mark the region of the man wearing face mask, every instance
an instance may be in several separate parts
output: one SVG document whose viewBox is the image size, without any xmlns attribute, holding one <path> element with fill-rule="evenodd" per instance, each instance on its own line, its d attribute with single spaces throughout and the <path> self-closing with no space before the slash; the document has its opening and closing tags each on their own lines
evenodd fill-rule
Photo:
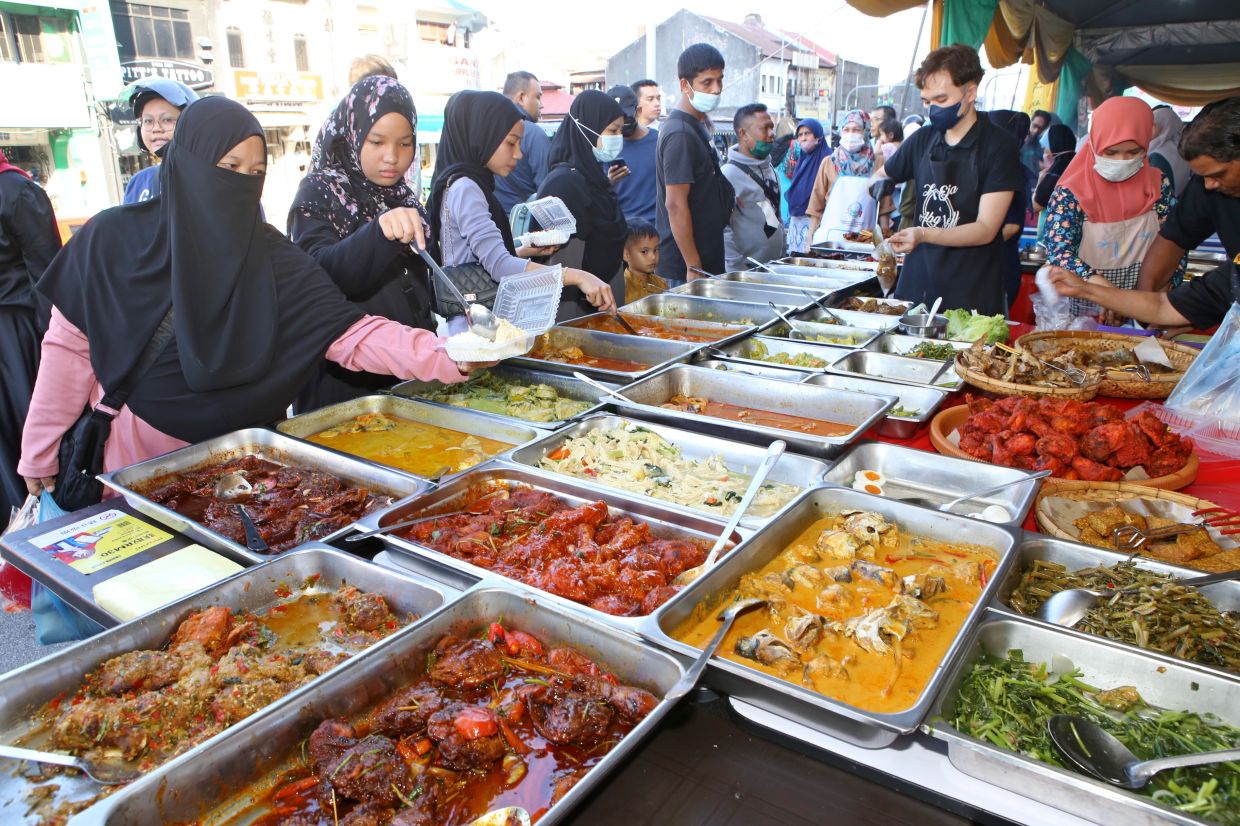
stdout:
<svg viewBox="0 0 1240 826">
<path fill-rule="evenodd" d="M 1025 185 L 1016 145 L 1011 136 L 986 118 L 979 118 L 975 106 L 980 81 L 984 75 L 976 50 L 958 44 L 933 50 L 922 63 L 915 77 L 923 101 L 929 108 L 929 125 L 907 139 L 877 175 L 898 182 L 913 180 L 916 203 L 913 223 L 889 239 L 895 252 L 908 253 L 894 294 L 899 298 L 929 304 L 941 296 L 943 309 L 964 308 L 987 314 L 1006 313 L 1003 242 L 1000 231 L 1013 195 Z"/>
<path fill-rule="evenodd" d="M 738 142 L 729 150 L 723 173 L 736 192 L 736 205 L 724 234 L 725 264 L 728 271 L 746 269 L 746 257 L 765 262 L 782 257 L 784 250 L 784 229 L 779 216 L 780 192 L 778 179 L 769 159 L 774 143 L 774 123 L 765 104 L 748 104 L 738 109 L 732 121 Z"/>
<path fill-rule="evenodd" d="M 639 98 L 632 88 L 626 85 L 616 85 L 606 93 L 619 104 L 625 117 L 621 132 L 624 140 L 618 159 L 609 165 L 607 170 L 626 220 L 631 223 L 644 222 L 653 225 L 656 221 L 656 185 L 655 166 L 658 131 L 643 126 L 637 114 Z"/>
<path fill-rule="evenodd" d="M 720 169 L 719 160 L 707 127 L 707 115 L 717 107 L 723 88 L 724 57 L 715 47 L 700 43 L 689 46 L 678 58 L 681 97 L 659 132 L 656 154 L 656 224 L 660 237 L 660 259 L 657 273 L 674 286 L 700 277 L 700 272 L 719 273 L 724 270 L 725 261 L 723 236 L 735 204 L 734 190 Z"/>
</svg>

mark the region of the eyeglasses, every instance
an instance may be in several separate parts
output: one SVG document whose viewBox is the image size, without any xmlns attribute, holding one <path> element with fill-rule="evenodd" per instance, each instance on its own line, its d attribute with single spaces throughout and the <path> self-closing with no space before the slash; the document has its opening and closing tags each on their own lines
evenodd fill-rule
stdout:
<svg viewBox="0 0 1240 826">
<path fill-rule="evenodd" d="M 154 128 L 156 124 L 165 129 L 175 126 L 178 118 L 170 115 L 163 115 L 157 118 L 143 117 L 140 121 L 140 127 L 148 129 Z"/>
</svg>

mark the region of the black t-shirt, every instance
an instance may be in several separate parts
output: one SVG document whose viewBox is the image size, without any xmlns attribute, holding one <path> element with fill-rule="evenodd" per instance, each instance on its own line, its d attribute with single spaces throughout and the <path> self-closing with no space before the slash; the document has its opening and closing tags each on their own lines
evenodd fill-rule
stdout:
<svg viewBox="0 0 1240 826">
<path fill-rule="evenodd" d="M 1240 301 L 1240 285 L 1232 273 L 1234 266 L 1226 266 L 1215 269 L 1181 285 L 1168 293 L 1168 300 L 1176 310 L 1198 329 L 1206 329 L 1220 323 L 1234 301 Z"/>
<path fill-rule="evenodd" d="M 1162 226 L 1160 232 L 1163 237 L 1184 249 L 1193 250 L 1213 234 L 1217 232 L 1229 258 L 1233 258 L 1240 253 L 1240 199 L 1217 191 L 1206 190 L 1203 179 L 1193 175 L 1177 203 Z"/>
<path fill-rule="evenodd" d="M 679 110 L 674 110 L 660 130 L 656 151 L 656 223 L 660 239 L 660 257 L 657 274 L 665 278 L 680 280 L 686 279 L 686 264 L 672 234 L 666 203 L 667 185 L 691 184 L 688 199 L 695 240 L 703 268 L 712 273 L 724 272 L 724 229 L 728 224 L 734 199 L 733 189 L 720 170 L 718 156 L 703 125 L 692 116 Z"/>
</svg>

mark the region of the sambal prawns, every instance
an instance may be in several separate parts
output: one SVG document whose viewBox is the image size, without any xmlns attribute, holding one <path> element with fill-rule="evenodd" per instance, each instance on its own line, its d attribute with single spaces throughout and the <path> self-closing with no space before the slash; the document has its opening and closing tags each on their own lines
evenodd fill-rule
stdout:
<svg viewBox="0 0 1240 826">
<path fill-rule="evenodd" d="M 536 637 L 496 622 L 473 637 L 443 636 L 427 656 L 425 673 L 356 722 L 340 719 L 324 720 L 307 740 L 295 767 L 285 771 L 244 819 L 253 826 L 363 824 L 402 826 L 454 826 L 467 823 L 495 807 L 521 806 L 537 821 L 659 704 L 658 698 L 641 688 L 624 685 L 597 663 L 575 649 L 547 647 Z"/>
</svg>

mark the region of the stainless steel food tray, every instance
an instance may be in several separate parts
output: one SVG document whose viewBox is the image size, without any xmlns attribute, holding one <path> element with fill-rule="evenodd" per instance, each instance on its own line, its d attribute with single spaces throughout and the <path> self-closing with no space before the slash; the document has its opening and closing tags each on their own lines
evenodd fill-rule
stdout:
<svg viewBox="0 0 1240 826">
<path fill-rule="evenodd" d="M 540 438 L 544 431 L 537 427 L 467 409 L 433 404 L 420 400 L 389 395 L 371 395 L 336 404 L 296 416 L 279 423 L 276 427 L 278 431 L 294 438 L 305 439 L 363 414 L 382 413 L 442 428 L 503 442 L 515 447 Z M 425 477 L 393 466 L 392 470 L 417 478 L 426 478 L 433 481 L 450 478 L 464 471 L 451 470 L 447 473 Z M 391 467 L 372 459 L 322 446 L 326 449 L 380 467 Z"/>
<path fill-rule="evenodd" d="M 875 424 L 897 400 L 895 395 L 877 396 L 745 375 L 730 374 L 693 366 L 677 365 L 633 384 L 622 391 L 629 402 L 615 402 L 618 406 L 631 410 L 643 418 L 665 422 L 752 444 L 767 445 L 778 438 L 784 440 L 792 450 L 815 457 L 831 458 Z M 853 427 L 848 433 L 840 436 L 819 436 L 666 409 L 659 406 L 678 394 L 708 398 L 734 405 L 815 419 L 825 419 Z"/>
<path fill-rule="evenodd" d="M 960 342 L 943 339 L 930 339 L 891 332 L 870 342 L 865 349 L 884 354 L 904 356 L 917 345 L 928 342 L 934 344 L 945 344 L 951 346 L 956 353 L 970 348 L 971 342 Z M 933 361 L 953 361 L 954 355 L 952 359 L 926 359 Z M 923 358 L 925 357 L 908 356 L 912 358 Z"/>
<path fill-rule="evenodd" d="M 943 390 L 828 373 L 815 373 L 806 378 L 804 383 L 814 385 L 874 394 L 897 394 L 899 401 L 897 407 L 918 412 L 913 416 L 886 415 L 878 427 L 878 434 L 889 438 L 906 439 L 912 438 L 920 428 L 927 424 L 942 404 L 948 393 Z"/>
<path fill-rule="evenodd" d="M 756 364 L 738 360 L 706 358 L 696 360 L 692 362 L 695 366 L 726 372 L 731 372 L 770 378 L 797 383 L 803 381 L 807 374 L 794 368 L 785 368 L 774 364 L 760 366 Z"/>
<path fill-rule="evenodd" d="M 772 285 L 737 282 L 714 278 L 699 278 L 668 291 L 669 294 L 699 297 L 714 300 L 725 300 L 764 304 L 769 300 L 787 311 L 800 309 L 811 304 L 812 299 L 799 290 L 779 287 Z M 820 296 L 825 295 L 825 291 L 819 290 L 810 292 Z"/>
<path fill-rule="evenodd" d="M 866 313 L 848 310 L 832 310 L 833 314 L 845 322 L 846 326 L 858 328 L 871 328 L 885 331 L 895 329 L 899 322 L 899 317 L 873 313 Z M 818 323 L 833 324 L 826 312 L 820 307 L 812 305 L 805 311 L 796 315 L 793 320 L 808 321 Z"/>
<path fill-rule="evenodd" d="M 596 379 L 624 384 L 655 371 L 669 364 L 685 360 L 697 350 L 701 344 L 635 336 L 561 326 L 556 326 L 541 337 L 552 342 L 557 347 L 576 346 L 588 357 L 602 357 L 648 365 L 643 369 L 633 372 L 617 371 L 534 358 L 528 355 L 508 360 L 506 364 L 570 375 L 574 372 L 581 372 Z"/>
<path fill-rule="evenodd" d="M 783 275 L 804 276 L 816 277 L 823 273 L 854 273 L 867 276 L 873 275 L 876 269 L 876 262 L 874 267 L 863 269 L 857 269 L 850 267 L 836 267 L 813 265 L 800 265 L 773 263 L 766 266 L 768 271 Z"/>
<path fill-rule="evenodd" d="M 421 402 L 452 410 L 467 410 L 510 423 L 515 422 L 521 425 L 542 430 L 552 430 L 598 411 L 608 402 L 605 394 L 588 384 L 570 375 L 502 363 L 487 370 L 504 381 L 526 385 L 541 384 L 553 387 L 562 398 L 590 402 L 592 406 L 572 417 L 545 421 L 537 421 L 430 400 L 422 397 L 439 389 L 452 386 L 432 381 L 408 381 L 393 387 L 390 392 L 395 395 L 414 398 Z M 614 383 L 605 383 L 609 388 L 616 389 L 623 385 Z"/>
<path fill-rule="evenodd" d="M 764 284 L 817 291 L 830 292 L 851 286 L 860 280 L 864 280 L 867 274 L 862 272 L 828 271 L 812 276 L 803 276 L 774 273 L 758 270 L 726 273 L 717 278 L 724 280 L 756 284 Z"/>
<path fill-rule="evenodd" d="M 961 652 L 971 629 L 986 611 L 985 607 L 1011 563 L 1017 532 L 1009 528 L 930 510 L 850 490 L 827 487 L 807 491 L 782 516 L 749 539 L 729 557 L 658 609 L 638 630 L 648 639 L 673 651 L 693 657 L 700 650 L 677 640 L 671 634 L 691 618 L 700 604 L 718 611 L 744 574 L 758 569 L 784 550 L 815 521 L 849 508 L 878 512 L 906 533 L 958 544 L 964 536 L 970 544 L 994 549 L 998 569 L 965 619 L 942 662 L 949 665 Z M 899 735 L 914 731 L 930 711 L 946 672 L 942 667 L 935 672 L 912 707 L 900 713 L 869 712 L 835 700 L 791 682 L 787 682 L 737 662 L 717 657 L 711 660 L 707 681 L 729 694 L 807 726 L 869 749 L 889 746 Z"/>
<path fill-rule="evenodd" d="M 862 293 L 844 293 L 833 297 L 828 302 L 829 306 L 835 307 L 840 306 L 845 303 L 851 298 L 858 297 L 874 300 L 879 303 L 903 308 L 907 310 L 913 306 L 912 302 L 900 300 L 892 298 L 884 298 L 873 295 L 869 295 Z M 891 315 L 886 317 L 894 319 L 898 322 L 900 316 Z M 855 310 L 848 310 L 848 312 L 860 312 Z M 880 314 L 869 314 L 872 315 L 882 315 Z"/>
<path fill-rule="evenodd" d="M 309 578 L 318 576 L 317 586 L 330 591 L 347 582 L 363 590 L 383 595 L 393 609 L 402 614 L 429 615 L 458 593 L 413 574 L 399 574 L 316 542 L 251 568 L 129 622 L 0 676 L 0 729 L 7 744 L 35 730 L 34 712 L 55 698 L 76 691 L 88 673 L 107 660 L 133 650 L 164 648 L 174 630 L 191 612 L 219 605 L 238 613 L 259 611 L 283 601 L 274 594 L 276 586 L 284 583 L 296 590 Z M 23 815 L 29 804 L 23 798 L 33 785 L 13 771 L 14 763 L 0 773 L 0 821 L 6 824 L 35 823 Z M 93 795 L 99 788 L 81 776 L 59 775 L 53 781 L 62 787 L 57 799 L 81 799 Z M 176 764 L 194 763 L 220 736 L 204 742 L 147 775 L 149 779 Z M 320 677 L 275 703 L 294 703 L 326 678 Z M 91 813 L 136 789 L 137 782 L 87 811 Z M 376 644 L 375 649 L 391 643 L 392 636 Z"/>
<path fill-rule="evenodd" d="M 1199 825 L 1207 822 L 1159 804 L 1153 800 L 1067 770 L 1061 769 L 968 737 L 945 722 L 954 712 L 956 693 L 971 667 L 983 653 L 1004 658 L 1010 649 L 1022 650 L 1025 661 L 1051 663 L 1055 658 L 1066 657 L 1083 672 L 1083 681 L 1106 689 L 1126 685 L 1134 686 L 1146 701 L 1157 706 L 1200 713 L 1211 712 L 1233 725 L 1240 724 L 1240 683 L 1181 660 L 1172 662 L 1098 638 L 1067 634 L 1023 620 L 1007 618 L 992 612 L 948 670 L 923 729 L 947 745 L 949 761 L 964 773 L 1098 823 L 1131 826 Z"/>
<path fill-rule="evenodd" d="M 716 343 L 733 340 L 752 331 L 754 325 L 704 321 L 692 319 L 670 319 L 653 316 L 644 316 L 641 320 L 642 326 L 664 328 L 670 333 L 676 333 L 713 337 L 708 341 L 677 342 L 683 344 L 689 344 L 695 350 L 707 343 Z M 594 319 L 603 317 L 607 314 L 597 313 L 562 322 L 556 329 L 571 328 L 589 329 L 585 327 Z M 632 339 L 646 341 L 654 340 L 675 341 L 643 333 L 640 337 L 627 334 L 615 334 Z M 738 302 L 714 302 L 720 304 L 732 304 Z"/>
<path fill-rule="evenodd" d="M 720 300 L 698 296 L 661 293 L 648 296 L 619 308 L 621 313 L 634 315 L 649 316 L 672 321 L 691 320 L 751 327 L 759 326 L 777 317 L 766 301 L 758 302 L 742 302 L 730 300 Z"/>
<path fill-rule="evenodd" d="M 632 426 L 646 428 L 678 447 L 685 459 L 702 460 L 717 455 L 723 459 L 729 471 L 749 475 L 756 471 L 766 453 L 764 448 L 673 427 L 611 415 L 598 415 L 583 420 L 542 440 L 512 452 L 507 459 L 513 463 L 540 470 L 540 461 L 567 440 L 598 431 L 604 432 Z M 829 463 L 791 452 L 785 452 L 768 476 L 769 481 L 807 488 L 820 484 L 829 468 Z M 659 507 L 699 517 L 703 514 L 715 515 L 715 509 L 699 509 L 652 499 Z M 768 517 L 753 515 L 742 518 L 742 526 L 758 527 L 778 516 L 778 512 Z M 599 482 L 544 471 L 558 478 L 570 478 L 601 489 L 616 490 Z M 629 496 L 641 496 L 634 492 L 620 491 Z"/>
<path fill-rule="evenodd" d="M 849 347 L 760 335 L 740 340 L 719 348 L 704 348 L 701 353 L 756 366 L 774 366 L 780 369 L 798 371 L 803 374 L 825 372 L 833 361 L 852 351 Z M 783 365 L 754 357 L 755 349 L 759 346 L 765 347 L 769 355 L 785 354 L 792 356 L 803 353 L 826 361 L 826 366 L 819 368 Z"/>
<path fill-rule="evenodd" d="M 868 271 L 872 273 L 877 270 L 878 264 L 877 260 L 836 260 L 819 258 L 794 256 L 780 259 L 771 263 L 801 267 L 814 267 L 820 269 L 832 269 L 846 271 Z"/>
<path fill-rule="evenodd" d="M 884 333 L 881 329 L 849 326 L 809 321 L 794 321 L 796 331 L 809 336 L 821 336 L 829 338 L 844 337 L 853 339 L 853 344 L 840 344 L 829 341 L 809 341 L 808 343 L 845 347 L 851 350 L 861 348 Z M 777 320 L 758 331 L 763 336 L 800 341 L 803 339 L 791 339 L 791 329 L 787 323 L 781 320 Z"/>
<path fill-rule="evenodd" d="M 356 717 L 393 694 L 426 669 L 426 655 L 444 634 L 473 634 L 502 617 L 505 625 L 533 634 L 549 647 L 570 646 L 600 661 L 624 683 L 642 687 L 662 698 L 684 672 L 676 658 L 652 649 L 619 630 L 583 621 L 580 615 L 550 604 L 533 591 L 487 587 L 474 590 L 428 619 L 416 630 L 393 639 L 392 644 L 363 655 L 299 696 L 298 703 L 286 703 L 259 714 L 235 728 L 192 761 L 182 761 L 157 777 L 150 777 L 125 793 L 100 803 L 83 822 L 87 826 L 151 826 L 172 822 L 198 822 L 211 826 L 235 821 L 253 802 L 245 790 L 252 782 L 286 768 L 304 739 L 325 719 Z M 675 703 L 664 700 L 538 821 L 547 825 L 558 823 L 610 772 L 618 767 L 639 742 L 650 735 Z"/>
<path fill-rule="evenodd" d="M 950 363 L 892 355 L 866 350 L 856 350 L 842 357 L 832 364 L 831 371 L 866 378 L 879 379 L 883 381 L 931 387 L 936 384 Z"/>
<path fill-rule="evenodd" d="M 1010 606 L 1009 597 L 1018 585 L 1024 570 L 1036 560 L 1041 560 L 1065 565 L 1069 571 L 1098 566 L 1111 566 L 1126 560 L 1130 555 L 1033 533 L 1026 533 L 1025 539 L 1017 550 L 1017 560 L 996 595 L 992 608 L 1063 632 L 1095 639 L 1100 637 L 1079 630 L 1054 626 L 1018 612 Z M 1222 612 L 1233 612 L 1240 610 L 1240 581 L 1219 582 L 1201 589 L 1202 594 Z M 1181 579 L 1201 575 L 1200 571 L 1159 562 L 1147 557 L 1137 556 L 1134 561 L 1140 568 Z M 1166 654 L 1116 641 L 1111 642 L 1177 663 L 1186 661 Z M 1240 681 L 1240 673 L 1200 663 L 1195 664 Z"/>
<path fill-rule="evenodd" d="M 431 485 L 425 480 L 306 442 L 268 429 L 252 428 L 235 432 L 180 449 L 98 477 L 103 484 L 121 494 L 130 505 L 140 512 L 181 533 L 246 565 L 269 561 L 272 556 L 253 553 L 243 545 L 146 497 L 142 491 L 161 478 L 181 474 L 209 465 L 251 455 L 285 466 L 294 465 L 323 471 L 397 500 L 423 492 Z M 348 525 L 318 539 L 329 543 L 352 529 Z"/>
<path fill-rule="evenodd" d="M 551 494 L 574 506 L 599 501 L 605 502 L 613 516 L 629 516 L 649 524 L 653 534 L 661 538 L 705 540 L 708 548 L 719 537 L 724 526 L 722 519 L 683 509 L 665 508 L 656 500 L 529 467 L 504 462 L 493 464 L 458 478 L 417 499 L 371 517 L 361 528 L 371 530 L 413 519 L 460 512 L 491 486 L 510 489 L 525 487 Z M 435 550 L 400 536 L 385 534 L 380 537 L 404 567 L 465 590 L 481 580 L 511 581 L 502 575 Z M 538 591 L 540 598 L 582 613 L 597 623 L 608 623 L 633 630 L 641 617 L 619 617 L 610 615 L 569 599 L 525 585 L 529 589 Z M 737 530 L 730 539 L 734 544 L 750 534 L 750 530 Z"/>
<path fill-rule="evenodd" d="M 885 496 L 899 500 L 905 496 L 923 497 L 938 505 L 973 491 L 1028 476 L 1026 471 L 942 455 L 887 443 L 866 441 L 851 447 L 828 472 L 825 479 L 829 483 L 850 488 L 857 470 L 875 470 L 887 477 Z M 1008 524 L 1019 526 L 1024 520 L 1036 497 L 1041 482 L 1036 481 L 1008 489 L 957 507 L 953 512 L 963 514 L 979 512 L 987 505 L 994 504 L 1005 507 L 1013 516 Z"/>
</svg>

